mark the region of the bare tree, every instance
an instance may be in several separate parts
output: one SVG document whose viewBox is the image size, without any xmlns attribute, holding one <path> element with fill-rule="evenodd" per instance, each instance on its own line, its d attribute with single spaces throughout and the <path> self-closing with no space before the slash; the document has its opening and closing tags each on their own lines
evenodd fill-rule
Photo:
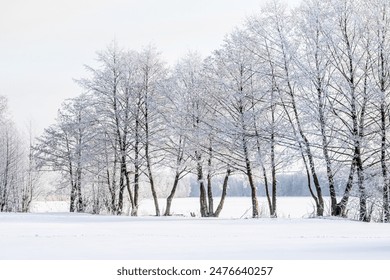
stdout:
<svg viewBox="0 0 390 280">
<path fill-rule="evenodd" d="M 371 69 L 371 59 L 369 50 L 371 46 L 371 40 L 369 36 L 368 27 L 362 16 L 360 3 L 353 2 L 348 0 L 345 0 L 334 3 L 334 25 L 339 27 L 337 30 L 329 33 L 327 37 L 332 58 L 332 63 L 336 70 L 335 81 L 332 86 L 336 94 L 329 97 L 332 106 L 332 110 L 344 127 L 341 131 L 345 133 L 345 142 L 351 144 L 352 154 L 352 160 L 349 178 L 343 198 L 337 207 L 335 214 L 344 213 L 349 193 L 352 186 L 353 172 L 357 171 L 358 186 L 360 195 L 360 210 L 359 219 L 367 222 L 370 218 L 367 212 L 367 198 L 364 184 L 363 143 L 367 124 L 366 122 L 367 108 L 371 93 L 368 87 L 368 81 Z"/>
<path fill-rule="evenodd" d="M 88 101 L 87 103 L 84 95 L 77 98 L 63 103 L 62 107 L 58 112 L 57 123 L 47 128 L 42 136 L 38 138 L 37 143 L 34 147 L 35 151 L 35 157 L 38 162 L 39 167 L 43 169 L 47 168 L 54 171 L 59 171 L 68 178 L 70 189 L 70 212 L 84 212 L 85 205 L 82 191 L 83 175 L 85 171 L 86 162 L 88 158 L 88 154 L 90 141 L 93 137 L 92 123 L 88 116 Z"/>
<path fill-rule="evenodd" d="M 269 1 L 263 9 L 262 16 L 255 17 L 249 20 L 247 28 L 251 35 L 252 42 L 249 47 L 254 54 L 266 63 L 268 71 L 272 81 L 272 92 L 276 92 L 279 99 L 280 104 L 284 110 L 284 115 L 286 120 L 290 125 L 291 129 L 283 133 L 279 136 L 284 138 L 283 143 L 286 147 L 292 148 L 297 147 L 302 158 L 303 164 L 306 170 L 309 190 L 315 202 L 318 216 L 322 216 L 324 211 L 324 204 L 322 192 L 318 177 L 313 147 L 311 140 L 308 136 L 304 114 L 302 105 L 300 101 L 298 87 L 300 81 L 297 75 L 298 67 L 297 69 L 296 60 L 298 48 L 294 33 L 294 25 L 285 7 L 281 1 Z M 316 190 L 312 190 L 312 181 Z"/>
<path fill-rule="evenodd" d="M 159 146 L 155 144 L 158 136 L 159 126 L 160 121 L 157 107 L 161 98 L 161 82 L 165 79 L 166 73 L 165 67 L 159 56 L 159 54 L 153 47 L 149 46 L 142 51 L 139 55 L 141 86 L 141 93 L 143 101 L 143 106 L 141 106 L 141 111 L 143 119 L 142 126 L 144 133 L 143 146 L 144 144 L 145 159 L 147 174 L 155 207 L 156 216 L 160 216 L 160 212 L 157 194 L 153 172 L 153 166 L 157 158 L 156 150 Z"/>
<path fill-rule="evenodd" d="M 257 188 L 254 176 L 254 159 L 255 153 L 253 137 L 254 133 L 253 120 L 253 108 L 252 87 L 255 80 L 256 71 L 252 68 L 256 65 L 256 60 L 250 51 L 248 51 L 244 43 L 245 31 L 237 30 L 225 39 L 225 43 L 222 49 L 214 52 L 214 65 L 215 81 L 218 85 L 219 89 L 216 93 L 215 98 L 218 108 L 217 117 L 220 124 L 219 130 L 223 132 L 225 136 L 225 142 L 229 147 L 230 154 L 226 154 L 228 163 L 233 162 L 234 168 L 242 171 L 247 177 L 251 190 L 252 212 L 252 217 L 257 218 L 259 215 L 259 208 L 257 198 Z"/>
</svg>

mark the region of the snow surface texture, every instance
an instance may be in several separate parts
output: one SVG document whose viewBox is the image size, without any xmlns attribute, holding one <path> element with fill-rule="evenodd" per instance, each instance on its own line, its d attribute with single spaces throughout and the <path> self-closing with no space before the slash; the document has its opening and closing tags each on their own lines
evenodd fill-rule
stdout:
<svg viewBox="0 0 390 280">
<path fill-rule="evenodd" d="M 84 214 L 54 213 L 46 213 L 16 214 L 0 213 L 0 259 L 16 260 L 20 259 L 61 260 L 137 259 L 156 260 L 181 259 L 299 259 L 307 260 L 340 259 L 390 259 L 390 224 L 366 223 L 340 219 L 283 218 L 273 219 L 266 218 L 256 219 L 221 218 L 161 217 L 96 216 Z M 182 199 L 182 205 L 186 200 L 188 205 L 192 204 L 191 200 Z"/>
<path fill-rule="evenodd" d="M 313 201 L 310 197 L 280 197 L 278 200 L 278 217 L 283 218 L 306 218 L 312 216 L 315 212 Z M 227 197 L 222 211 L 220 215 L 221 218 L 251 218 L 251 201 L 249 197 Z M 190 217 L 192 213 L 200 217 L 199 204 L 199 198 L 193 197 L 188 198 L 175 198 L 172 203 L 171 214 Z M 69 203 L 62 201 L 40 201 L 32 203 L 31 212 L 37 213 L 52 212 L 65 212 L 69 211 Z M 138 212 L 140 216 L 147 216 L 154 215 L 155 211 L 154 204 L 152 199 L 142 199 L 140 203 Z M 267 204 L 266 198 L 262 197 L 257 200 L 259 200 L 260 216 L 265 217 L 269 216 L 269 212 Z M 161 208 L 162 212 L 166 211 L 165 210 L 166 199 L 159 199 L 159 204 Z M 218 197 L 214 201 L 215 206 L 219 201 Z M 129 208 L 126 212 L 130 212 Z"/>
</svg>

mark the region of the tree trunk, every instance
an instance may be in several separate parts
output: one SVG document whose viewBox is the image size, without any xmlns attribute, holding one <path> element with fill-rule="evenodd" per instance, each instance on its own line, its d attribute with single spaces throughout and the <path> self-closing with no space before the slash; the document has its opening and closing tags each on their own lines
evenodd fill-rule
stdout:
<svg viewBox="0 0 390 280">
<path fill-rule="evenodd" d="M 313 180 L 317 195 L 318 198 L 317 213 L 318 216 L 323 216 L 324 212 L 324 204 L 322 192 L 318 178 L 315 168 L 314 160 L 310 147 L 308 140 L 304 136 L 305 145 L 306 143 L 307 154 L 309 162 L 309 165 L 311 172 Z"/>
<path fill-rule="evenodd" d="M 156 216 L 160 216 L 160 212 L 158 200 L 157 195 L 154 184 L 154 182 L 151 171 L 150 166 L 148 168 L 148 172 L 150 177 L 149 180 L 151 188 L 152 196 L 153 196 L 154 204 L 155 208 Z"/>
<path fill-rule="evenodd" d="M 325 121 L 326 123 L 324 112 L 324 106 L 322 88 L 322 83 L 321 78 L 318 78 L 317 81 L 318 82 L 317 87 L 317 95 L 319 104 L 318 109 L 320 125 L 322 140 L 322 150 L 324 157 L 326 165 L 326 169 L 328 181 L 330 197 L 331 201 L 331 215 L 336 217 L 336 213 L 337 201 L 335 187 L 334 182 L 334 178 L 331 161 L 329 154 L 328 147 L 328 141 L 325 128 L 326 126 Z M 316 68 L 319 68 L 318 64 Z"/>
<path fill-rule="evenodd" d="M 117 153 L 115 145 L 114 147 L 114 157 L 112 165 L 112 174 L 111 172 L 109 166 L 110 168 L 110 161 L 109 156 L 110 152 L 108 150 L 106 140 L 107 142 L 107 134 L 105 134 L 104 150 L 105 154 L 106 177 L 106 181 L 110 196 L 110 203 L 108 206 L 109 210 L 111 214 L 116 214 L 117 210 L 116 199 L 116 182 L 117 160 Z"/>
<path fill-rule="evenodd" d="M 133 194 L 131 190 L 130 178 L 129 177 L 129 172 L 126 172 L 125 175 L 126 183 L 126 187 L 128 191 L 129 197 L 131 208 L 132 209 L 136 208 L 135 207 L 134 198 Z"/>
<path fill-rule="evenodd" d="M 138 101 L 137 108 L 135 124 L 135 133 L 134 154 L 134 200 L 133 198 L 134 204 L 131 211 L 131 216 L 137 216 L 138 214 L 138 209 L 139 187 L 139 175 L 140 169 L 139 156 L 139 150 L 140 140 L 139 131 L 140 123 L 139 125 L 140 103 L 140 98 L 141 100 L 140 96 Z"/>
<path fill-rule="evenodd" d="M 244 110 L 242 102 L 242 99 L 240 99 L 239 104 L 239 108 L 241 127 L 242 131 L 241 140 L 242 148 L 245 164 L 245 172 L 247 176 L 251 190 L 252 213 L 252 217 L 254 218 L 258 218 L 259 216 L 259 208 L 257 198 L 257 191 L 256 187 L 254 183 L 251 164 L 250 162 L 248 148 L 248 143 L 246 134 L 247 132 L 246 123 L 244 117 Z M 240 92 L 244 91 L 243 90 L 242 84 L 240 87 Z"/>
<path fill-rule="evenodd" d="M 364 173 L 362 155 L 362 150 L 361 143 L 364 136 L 365 118 L 366 107 L 368 100 L 368 86 L 369 88 L 368 81 L 368 73 L 370 66 L 370 60 L 368 56 L 366 59 L 364 77 L 364 85 L 363 92 L 364 96 L 360 112 L 360 119 L 358 133 L 356 138 L 355 136 L 355 147 L 357 158 L 357 165 L 358 183 L 360 195 L 360 220 L 365 222 L 369 222 L 371 218 L 371 212 L 369 213 L 367 209 L 367 194 L 365 189 L 364 180 Z M 355 92 L 353 89 L 353 103 L 353 109 L 355 107 Z M 354 121 L 357 121 L 357 118 L 353 118 Z M 356 113 L 356 108 L 352 110 Z"/>
<path fill-rule="evenodd" d="M 77 212 L 84 212 L 84 207 L 82 193 L 81 188 L 82 172 L 81 168 L 78 168 L 77 173 L 77 181 L 76 179 L 77 184 L 76 189 L 77 187 Z"/>
<path fill-rule="evenodd" d="M 306 172 L 307 180 L 308 184 L 308 188 L 311 195 L 315 203 L 316 207 L 316 214 L 317 216 L 321 216 L 321 208 L 318 197 L 315 194 L 312 187 L 311 182 L 311 178 L 310 169 L 309 169 L 305 155 L 301 151 L 301 156 L 303 160 Z"/>
<path fill-rule="evenodd" d="M 126 185 L 125 178 L 127 172 L 126 167 L 125 157 L 123 154 L 123 150 L 122 152 L 121 161 L 120 176 L 119 187 L 118 202 L 117 215 L 121 215 L 123 212 L 123 207 L 124 193 Z"/>
<path fill-rule="evenodd" d="M 265 167 L 264 168 L 264 164 L 262 167 L 264 182 L 265 191 L 268 204 L 269 208 L 270 215 L 272 216 L 273 206 L 272 208 L 272 203 L 269 191 L 268 180 Z"/>
<path fill-rule="evenodd" d="M 322 216 L 323 214 L 324 207 L 321 189 L 315 170 L 314 166 L 314 162 L 311 156 L 310 145 L 301 129 L 295 104 L 295 99 L 292 93 L 290 95 L 292 99 L 292 104 L 294 111 L 295 118 L 297 122 L 297 126 L 299 133 L 299 137 L 294 123 L 283 100 L 282 99 L 282 104 L 293 130 L 294 136 L 296 138 L 301 137 L 307 141 L 304 141 L 306 151 L 309 161 L 309 166 L 305 154 L 305 150 L 303 146 L 302 141 L 298 140 L 297 142 L 305 168 L 307 177 L 308 185 L 309 190 L 312 197 L 315 202 L 316 208 L 316 212 L 317 216 Z M 311 179 L 312 177 L 315 184 L 317 195 L 314 192 L 311 185 Z"/>
<path fill-rule="evenodd" d="M 386 35 L 386 31 L 382 30 L 382 39 L 379 57 L 380 81 L 380 86 L 382 97 L 380 110 L 381 116 L 381 163 L 383 182 L 383 222 L 390 222 L 390 217 L 389 194 L 389 181 L 386 160 L 386 140 L 387 136 L 386 107 L 386 84 L 387 76 L 386 62 L 383 45 L 385 44 Z M 386 19 L 386 11 L 384 8 L 383 13 L 383 21 L 387 20 Z"/>
<path fill-rule="evenodd" d="M 340 202 L 338 203 L 337 204 L 335 210 L 335 216 L 345 217 L 347 216 L 346 209 L 347 204 L 349 199 L 351 188 L 352 190 L 353 184 L 353 180 L 356 164 L 355 160 L 354 158 L 351 164 L 351 165 L 349 174 L 348 179 L 344 193 L 344 194 Z"/>
<path fill-rule="evenodd" d="M 75 212 L 76 208 L 75 203 L 76 198 L 76 194 L 77 188 L 75 183 L 73 179 L 73 170 L 71 162 L 69 165 L 70 170 L 69 168 L 70 183 L 71 187 L 70 198 L 70 212 Z"/>
<path fill-rule="evenodd" d="M 8 181 L 10 165 L 10 160 L 9 141 L 7 136 L 6 145 L 6 161 L 4 173 L 4 180 L 2 192 L 1 196 L 0 211 L 1 212 L 5 211 L 6 210 L 7 202 L 8 185 Z"/>
<path fill-rule="evenodd" d="M 134 206 L 131 211 L 131 216 L 137 216 L 138 214 L 138 207 L 139 187 L 139 167 L 138 163 L 135 163 L 134 186 Z M 137 155 L 137 159 L 136 162 L 138 160 L 138 156 Z"/>
<path fill-rule="evenodd" d="M 257 190 L 253 180 L 253 177 L 252 170 L 247 149 L 247 143 L 244 135 L 243 137 L 243 145 L 244 155 L 245 159 L 246 173 L 249 183 L 251 190 L 252 211 L 252 217 L 254 218 L 258 218 L 259 216 L 259 211 L 257 197 Z"/>
<path fill-rule="evenodd" d="M 209 213 L 208 212 L 208 207 L 207 203 L 206 194 L 204 183 L 203 172 L 201 161 L 201 156 L 196 151 L 197 165 L 197 179 L 199 183 L 200 193 L 200 209 L 201 217 L 208 217 Z"/>
<path fill-rule="evenodd" d="M 172 201 L 174 197 L 178 184 L 180 176 L 180 174 L 177 170 L 176 173 L 174 180 L 173 186 L 171 190 L 170 194 L 167 198 L 166 207 L 165 211 L 164 216 L 169 216 L 171 215 L 170 210 L 171 212 L 171 207 Z"/>
<path fill-rule="evenodd" d="M 110 194 L 111 199 L 110 212 L 113 214 L 115 214 L 117 209 L 116 208 L 116 198 L 115 185 L 115 181 L 114 176 L 115 178 L 115 172 L 112 177 L 113 177 L 112 182 L 111 183 L 110 176 L 110 171 L 107 167 L 106 172 L 107 180 L 107 184 Z"/>
<path fill-rule="evenodd" d="M 221 211 L 222 211 L 224 204 L 224 203 L 227 193 L 228 180 L 231 172 L 230 168 L 228 168 L 224 179 L 222 190 L 221 199 L 214 214 L 212 215 L 215 217 L 219 217 Z"/>
<path fill-rule="evenodd" d="M 383 182 L 383 221 L 386 222 L 390 222 L 389 196 L 389 182 L 386 161 L 386 124 L 385 107 L 383 103 L 381 105 L 381 163 Z"/>
<path fill-rule="evenodd" d="M 303 141 L 305 152 L 307 156 L 310 170 L 316 192 L 316 198 L 317 216 L 323 216 L 324 210 L 324 203 L 322 194 L 322 190 L 319 182 L 315 167 L 314 159 L 311 150 L 311 146 L 302 128 L 296 104 L 294 92 L 290 83 L 289 78 L 287 66 L 285 66 L 287 75 L 287 82 L 291 99 L 291 101 L 297 128 L 300 136 Z M 303 152 L 303 148 L 301 142 L 299 145 Z M 291 124 L 294 126 L 291 119 L 290 120 Z"/>
<path fill-rule="evenodd" d="M 212 215 L 214 212 L 213 197 L 212 186 L 212 182 L 211 177 L 212 177 L 211 173 L 212 157 L 212 153 L 211 140 L 210 142 L 209 153 L 208 166 L 207 183 L 207 187 L 208 205 L 208 211 L 209 215 Z"/>
<path fill-rule="evenodd" d="M 360 148 L 355 148 L 357 149 L 356 153 L 357 159 L 356 163 L 357 163 L 356 169 L 357 167 L 358 183 L 359 191 L 360 195 L 359 200 L 359 217 L 360 221 L 368 222 L 370 218 L 367 212 L 367 198 L 365 190 L 364 183 L 363 166 L 361 158 Z"/>
<path fill-rule="evenodd" d="M 276 173 L 275 152 L 275 133 L 274 129 L 275 121 L 275 115 L 274 104 L 272 104 L 272 117 L 271 146 L 271 166 L 272 186 L 272 205 L 270 215 L 271 217 L 276 218 L 277 216 L 277 211 L 276 213 L 277 207 L 276 197 L 277 195 L 277 186 Z"/>
<path fill-rule="evenodd" d="M 207 189 L 208 207 L 208 211 L 209 215 L 212 215 L 214 212 L 213 198 L 212 185 L 211 175 L 212 174 L 208 173 L 207 178 Z"/>
<path fill-rule="evenodd" d="M 70 212 L 75 212 L 76 209 L 75 208 L 76 192 L 76 188 L 75 184 L 72 184 L 70 198 Z"/>
<path fill-rule="evenodd" d="M 147 139 L 145 147 L 145 155 L 146 159 L 147 169 L 149 180 L 150 185 L 153 198 L 155 207 L 156 216 L 160 216 L 160 212 L 159 207 L 157 195 L 155 188 L 153 176 L 151 168 L 151 160 L 149 154 L 149 144 Z"/>
</svg>

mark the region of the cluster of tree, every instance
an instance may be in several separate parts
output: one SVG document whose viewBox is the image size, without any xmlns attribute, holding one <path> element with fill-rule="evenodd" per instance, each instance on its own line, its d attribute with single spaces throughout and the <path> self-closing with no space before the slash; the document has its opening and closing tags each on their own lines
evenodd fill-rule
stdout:
<svg viewBox="0 0 390 280">
<path fill-rule="evenodd" d="M 21 140 L 22 138 L 7 114 L 7 100 L 4 96 L 0 96 L 0 212 L 28 212 L 33 198 L 37 195 L 39 179 L 40 175 L 36 168 L 32 147 L 32 137 L 30 132 L 29 146 Z"/>
<path fill-rule="evenodd" d="M 380 197 L 381 220 L 390 222 L 388 161 L 389 157 L 389 109 L 390 3 L 386 0 L 305 0 L 295 11 L 288 10 L 282 1 L 272 0 L 265 5 L 260 14 L 248 19 L 246 24 L 227 35 L 221 47 L 204 60 L 195 53 L 189 53 L 170 70 L 162 61 L 157 51 L 149 47 L 140 52 L 121 50 L 114 44 L 98 55 L 100 66 L 89 69 L 91 77 L 78 81 L 87 93 L 65 103 L 59 112 L 57 123 L 46 130 L 36 147 L 36 155 L 42 165 L 61 171 L 69 179 L 71 211 L 84 211 L 88 205 L 97 211 L 103 206 L 112 213 L 119 214 L 123 212 L 124 199 L 128 197 L 132 215 L 137 215 L 140 186 L 148 185 L 155 203 L 156 216 L 161 214 L 157 198 L 158 183 L 155 179 L 155 172 L 163 168 L 171 170 L 173 184 L 164 213 L 170 215 L 170 206 L 180 179 L 190 173 L 197 177 L 201 216 L 218 216 L 223 206 L 229 178 L 233 174 L 245 176 L 250 191 L 253 217 L 260 216 L 257 198 L 259 181 L 263 184 L 271 216 L 277 217 L 277 194 L 278 176 L 282 171 L 300 168 L 305 171 L 307 187 L 315 203 L 317 216 L 324 215 L 324 191 L 330 195 L 330 215 L 345 216 L 351 195 L 359 197 L 359 220 L 370 221 L 372 213 L 371 200 Z M 218 206 L 214 205 L 213 185 L 216 181 L 221 185 L 221 198 Z"/>
</svg>

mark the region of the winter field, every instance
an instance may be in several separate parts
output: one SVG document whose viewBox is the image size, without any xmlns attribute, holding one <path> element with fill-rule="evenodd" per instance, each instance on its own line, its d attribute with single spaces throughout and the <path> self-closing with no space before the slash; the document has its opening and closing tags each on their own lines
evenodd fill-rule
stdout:
<svg viewBox="0 0 390 280">
<path fill-rule="evenodd" d="M 327 218 L 310 218 L 312 207 L 310 198 L 279 198 L 279 219 L 271 219 L 266 217 L 258 219 L 246 219 L 250 214 L 250 198 L 227 198 L 225 206 L 220 218 L 205 218 L 191 217 L 190 212 L 197 214 L 198 200 L 194 198 L 175 199 L 171 208 L 177 216 L 167 217 L 154 217 L 150 215 L 153 211 L 152 201 L 144 200 L 140 207 L 140 217 L 75 214 L 66 213 L 67 205 L 63 202 L 41 202 L 33 204 L 32 213 L 0 213 L 0 260 L 109 260 L 132 259 L 144 260 L 195 259 L 201 260 L 212 259 L 267 259 L 271 260 L 290 259 L 306 260 L 363 259 L 390 259 L 390 224 L 364 223 L 350 220 Z"/>
</svg>

